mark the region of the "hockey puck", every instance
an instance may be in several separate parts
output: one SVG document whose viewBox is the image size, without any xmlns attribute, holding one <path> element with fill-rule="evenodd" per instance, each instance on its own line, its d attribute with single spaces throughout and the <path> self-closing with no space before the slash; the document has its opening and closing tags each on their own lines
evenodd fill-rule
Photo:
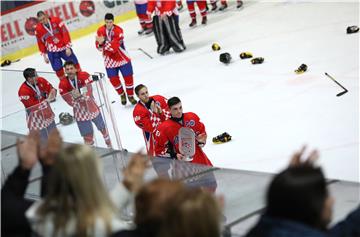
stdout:
<svg viewBox="0 0 360 237">
<path fill-rule="evenodd" d="M 114 101 L 111 102 L 112 104 L 116 102 Z"/>
</svg>

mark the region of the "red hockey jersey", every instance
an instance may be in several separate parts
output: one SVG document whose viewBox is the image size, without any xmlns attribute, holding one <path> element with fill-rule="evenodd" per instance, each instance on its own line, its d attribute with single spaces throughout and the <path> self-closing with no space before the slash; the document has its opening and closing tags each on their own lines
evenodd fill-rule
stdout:
<svg viewBox="0 0 360 237">
<path fill-rule="evenodd" d="M 45 79 L 41 77 L 38 77 L 36 86 L 34 86 L 29 83 L 25 81 L 20 87 L 18 93 L 19 99 L 24 105 L 26 109 L 27 115 L 27 125 L 30 130 L 39 130 L 48 127 L 54 120 L 55 116 L 48 102 L 45 100 L 48 96 L 53 88 L 53 86 Z"/>
<path fill-rule="evenodd" d="M 101 45 L 96 41 L 96 48 L 103 53 L 105 68 L 114 68 L 119 67 L 126 64 L 131 61 L 131 60 L 125 48 L 123 40 L 124 40 L 123 29 L 117 25 L 113 25 L 112 30 L 107 30 L 105 24 L 97 30 L 97 36 L 102 36 L 105 38 L 105 42 Z"/>
<path fill-rule="evenodd" d="M 155 133 L 155 152 L 157 156 L 162 156 L 164 157 L 169 156 L 169 146 L 173 146 L 172 147 L 176 153 L 180 153 L 179 148 L 179 140 L 178 135 L 180 127 L 189 127 L 194 131 L 196 136 L 200 134 L 206 133 L 204 124 L 200 120 L 198 116 L 193 112 L 183 113 L 182 124 L 171 119 L 165 121 L 159 125 L 157 130 Z M 196 144 L 195 154 L 191 162 L 205 165 L 212 166 L 212 164 L 205 154 L 200 146 Z"/>
<path fill-rule="evenodd" d="M 150 97 L 155 101 L 155 103 L 161 107 L 162 111 L 160 115 L 152 112 L 151 109 L 148 109 L 145 104 L 140 101 L 137 103 L 133 111 L 133 115 L 134 121 L 137 126 L 143 130 L 143 133 L 147 151 L 147 154 L 151 156 L 155 156 L 154 145 L 154 138 L 153 134 L 161 123 L 169 118 L 170 118 L 170 113 L 167 104 L 167 99 L 160 95 L 155 95 Z"/>
<path fill-rule="evenodd" d="M 39 50 L 43 54 L 47 52 L 59 52 L 71 47 L 71 41 L 69 33 L 65 25 L 59 18 L 55 17 L 51 17 L 49 20 L 49 26 L 45 26 L 44 24 L 38 23 L 36 27 L 35 33 L 37 40 Z"/>
<path fill-rule="evenodd" d="M 100 111 L 94 99 L 92 92 L 92 88 L 91 84 L 92 82 L 92 78 L 87 72 L 81 71 L 82 72 L 77 72 L 76 77 L 73 81 L 67 78 L 60 79 L 59 87 L 60 93 L 63 98 L 69 105 L 73 107 L 73 111 L 74 115 L 76 121 L 86 121 L 91 120 L 97 117 Z M 75 99 L 71 92 L 76 89 L 80 91 L 78 92 L 84 91 L 80 97 L 76 98 Z"/>
<path fill-rule="evenodd" d="M 159 16 L 162 15 L 166 14 L 166 15 L 170 16 L 173 14 L 178 15 L 178 12 L 176 4 L 176 0 L 149 0 L 148 3 L 147 10 L 147 14 L 150 15 L 155 11 L 155 14 Z"/>
</svg>

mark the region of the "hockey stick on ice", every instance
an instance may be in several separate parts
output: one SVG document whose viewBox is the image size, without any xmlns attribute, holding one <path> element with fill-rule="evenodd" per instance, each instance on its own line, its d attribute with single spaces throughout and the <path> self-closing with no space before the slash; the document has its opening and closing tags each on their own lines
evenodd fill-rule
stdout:
<svg viewBox="0 0 360 237">
<path fill-rule="evenodd" d="M 343 89 L 344 91 L 341 92 L 336 95 L 337 96 L 341 96 L 346 93 L 348 92 L 348 90 L 338 82 L 331 76 L 327 73 L 325 71 L 325 75 L 333 81 Z"/>
<path fill-rule="evenodd" d="M 153 57 L 141 48 L 138 48 L 138 50 L 142 52 L 151 59 L 153 59 Z"/>
</svg>

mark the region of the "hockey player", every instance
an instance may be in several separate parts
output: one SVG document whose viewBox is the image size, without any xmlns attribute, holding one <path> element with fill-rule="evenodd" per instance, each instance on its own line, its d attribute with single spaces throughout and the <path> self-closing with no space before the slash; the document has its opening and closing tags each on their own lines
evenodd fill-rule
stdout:
<svg viewBox="0 0 360 237">
<path fill-rule="evenodd" d="M 141 30 L 139 31 L 138 32 L 139 35 L 146 34 L 151 34 L 153 31 L 152 20 L 150 16 L 146 14 L 147 8 L 147 0 L 135 0 L 134 3 L 135 3 L 136 13 L 138 17 L 141 26 Z"/>
<path fill-rule="evenodd" d="M 226 0 L 221 0 L 221 7 L 218 9 L 221 11 L 225 10 L 228 7 L 227 2 Z M 211 11 L 215 11 L 217 8 L 217 0 L 210 0 L 210 4 L 211 2 L 212 7 Z M 237 0 L 237 6 L 235 7 L 240 8 L 243 6 L 243 1 L 241 0 Z"/>
<path fill-rule="evenodd" d="M 80 66 L 78 60 L 76 56 L 71 48 L 71 41 L 69 33 L 65 25 L 59 18 L 55 17 L 48 17 L 48 15 L 42 11 L 37 12 L 37 17 L 39 22 L 36 27 L 35 33 L 39 49 L 41 53 L 44 58 L 45 63 L 50 63 L 52 68 L 55 72 L 59 79 L 61 79 L 65 76 L 62 65 L 62 59 L 66 61 L 70 60 L 74 62 L 77 69 L 80 70 Z"/>
<path fill-rule="evenodd" d="M 67 61 L 64 66 L 66 77 L 61 80 L 59 84 L 59 89 L 60 93 L 63 98 L 73 109 L 73 113 L 82 137 L 83 137 L 85 144 L 90 145 L 94 145 L 94 136 L 93 127 L 91 121 L 95 124 L 97 128 L 102 134 L 104 138 L 105 142 L 108 147 L 111 147 L 111 143 L 109 135 L 102 116 L 93 96 L 91 83 L 93 82 L 92 78 L 87 72 L 83 71 L 77 71 L 73 62 Z"/>
<path fill-rule="evenodd" d="M 148 156 L 155 156 L 154 147 L 154 139 L 153 135 L 159 125 L 170 117 L 170 113 L 167 104 L 167 99 L 160 95 L 149 96 L 148 90 L 146 86 L 142 84 L 135 87 L 135 92 L 139 100 L 135 107 L 133 111 L 133 116 L 135 124 L 143 131 Z"/>
<path fill-rule="evenodd" d="M 176 159 L 181 160 L 185 158 L 179 151 L 179 140 L 178 135 L 180 127 L 187 127 L 191 128 L 194 132 L 196 136 L 195 154 L 191 162 L 205 165 L 212 166 L 212 164 L 205 154 L 202 150 L 202 148 L 206 143 L 207 137 L 204 124 L 200 120 L 196 114 L 191 112 L 185 113 L 182 112 L 182 103 L 178 97 L 173 97 L 168 100 L 168 105 L 170 110 L 171 116 L 170 118 L 159 125 L 157 130 L 155 133 L 155 152 L 157 156 L 164 157 L 170 157 Z"/>
<path fill-rule="evenodd" d="M 26 81 L 19 87 L 18 95 L 20 100 L 24 105 L 26 109 L 27 121 L 27 125 L 30 131 L 40 131 L 40 135 L 42 140 L 46 141 L 48 137 L 49 132 L 56 127 L 54 120 L 55 116 L 50 106 L 49 102 L 53 101 L 56 97 L 56 90 L 44 77 L 38 77 L 35 68 L 27 68 L 23 71 L 23 75 Z"/>
<path fill-rule="evenodd" d="M 153 12 L 156 12 L 153 18 L 154 32 L 157 43 L 158 44 L 157 53 L 163 55 L 168 52 L 172 47 L 175 52 L 181 52 L 186 49 L 181 33 L 179 26 L 178 19 L 178 12 L 175 0 L 148 0 L 148 6 L 147 13 L 150 17 Z"/>
<path fill-rule="evenodd" d="M 194 27 L 197 23 L 196 17 L 195 6 L 195 1 L 199 9 L 200 13 L 202 17 L 202 20 L 201 24 L 206 25 L 207 21 L 207 11 L 206 7 L 207 3 L 206 0 L 187 0 L 187 2 L 188 10 L 192 19 L 191 23 L 189 25 L 190 27 Z"/>
<path fill-rule="evenodd" d="M 105 16 L 105 25 L 101 26 L 97 31 L 96 40 L 96 48 L 103 53 L 104 61 L 105 66 L 108 78 L 109 78 L 111 83 L 117 92 L 121 97 L 121 102 L 124 106 L 127 103 L 126 94 L 128 99 L 133 106 L 137 103 L 133 96 L 133 70 L 130 57 L 125 49 L 124 42 L 124 37 L 122 28 L 114 24 L 114 15 L 108 12 Z M 120 71 L 125 81 L 126 93 L 125 92 L 119 77 L 119 71 Z"/>
</svg>

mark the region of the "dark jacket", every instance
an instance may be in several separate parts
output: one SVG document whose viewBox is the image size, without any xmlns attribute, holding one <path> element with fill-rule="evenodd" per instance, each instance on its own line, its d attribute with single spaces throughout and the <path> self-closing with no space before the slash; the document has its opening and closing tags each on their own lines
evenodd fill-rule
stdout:
<svg viewBox="0 0 360 237">
<path fill-rule="evenodd" d="M 33 204 L 33 201 L 25 199 L 24 195 L 26 191 L 31 170 L 26 170 L 18 166 L 13 171 L 7 178 L 1 190 L 1 236 L 5 237 L 9 236 L 14 237 L 20 236 L 23 237 L 32 236 L 31 234 L 32 232 L 28 221 L 25 215 L 26 210 Z M 43 175 L 41 181 L 41 198 L 46 194 L 46 190 L 47 182 L 51 167 L 42 165 L 42 169 Z"/>
<path fill-rule="evenodd" d="M 246 237 L 360 237 L 360 207 L 359 207 L 348 215 L 345 220 L 341 221 L 331 228 L 326 232 L 321 231 L 301 223 L 282 219 L 278 219 L 269 217 L 265 215 L 261 217 L 259 222 L 247 233 Z"/>
</svg>

